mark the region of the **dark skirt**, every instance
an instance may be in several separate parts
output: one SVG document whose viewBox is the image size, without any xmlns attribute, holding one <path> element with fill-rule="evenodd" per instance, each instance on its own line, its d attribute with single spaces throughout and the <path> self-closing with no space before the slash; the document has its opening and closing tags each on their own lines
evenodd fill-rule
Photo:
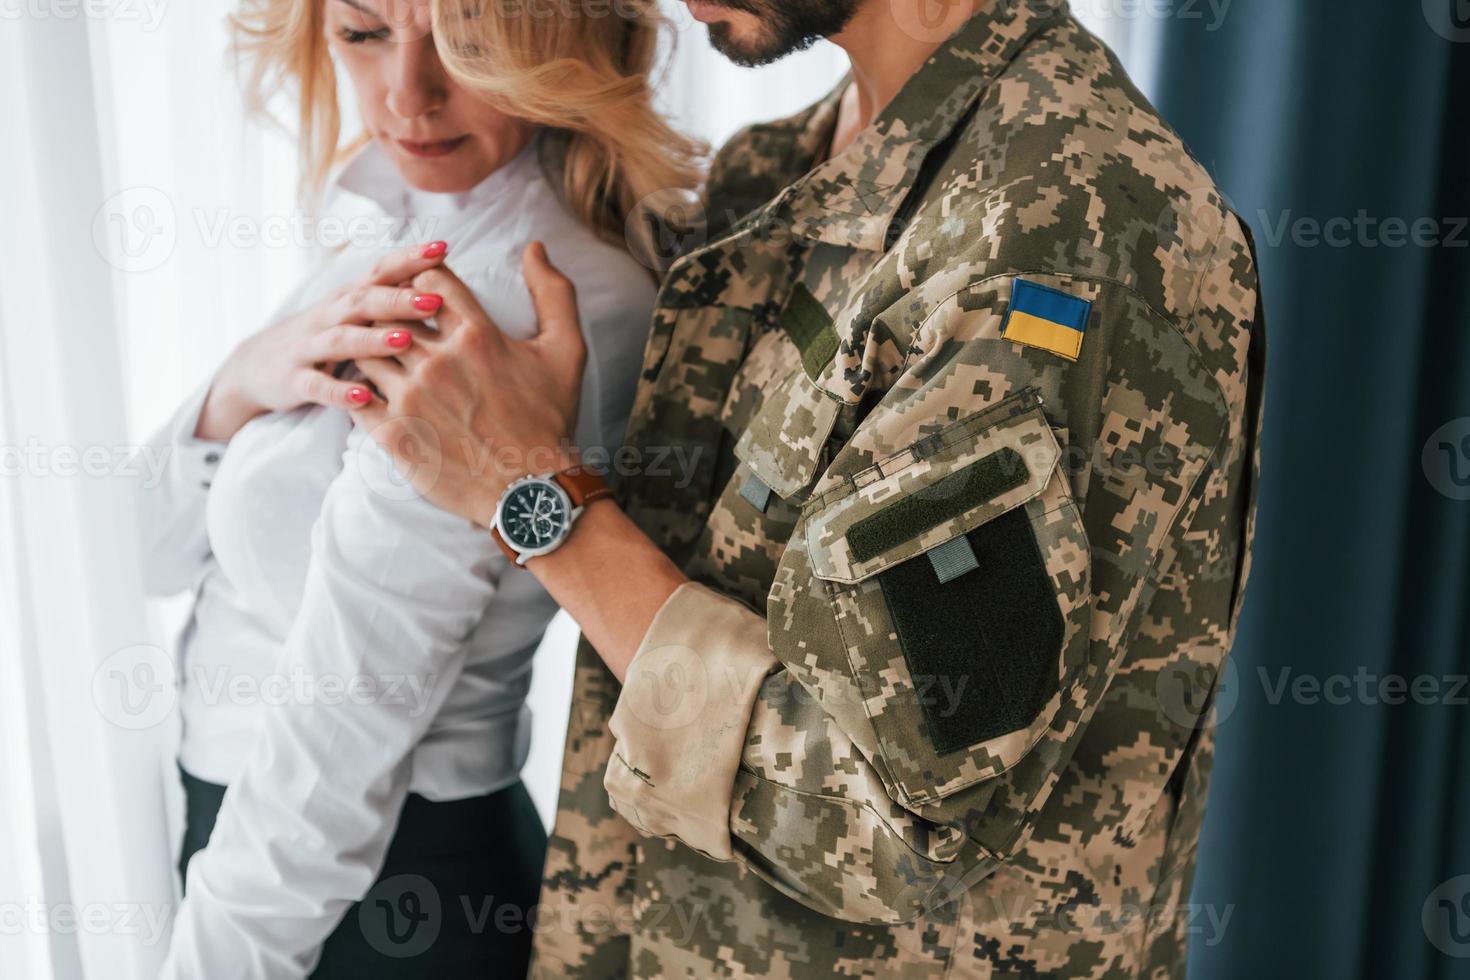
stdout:
<svg viewBox="0 0 1470 980">
<path fill-rule="evenodd" d="M 526 975 L 546 842 L 543 825 L 523 784 L 519 783 L 486 796 L 436 803 L 412 793 L 407 798 L 381 874 L 364 899 L 353 905 L 323 946 L 321 961 L 311 977 L 332 980 L 339 978 L 520 978 Z M 208 843 L 226 788 L 182 773 L 186 801 L 186 829 L 178 868 L 182 877 L 192 856 Z"/>
</svg>

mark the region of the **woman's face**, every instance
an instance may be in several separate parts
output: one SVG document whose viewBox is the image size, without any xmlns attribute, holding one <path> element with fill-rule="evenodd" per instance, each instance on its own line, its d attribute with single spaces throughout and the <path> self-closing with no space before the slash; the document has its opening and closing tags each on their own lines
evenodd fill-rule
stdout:
<svg viewBox="0 0 1470 980">
<path fill-rule="evenodd" d="M 431 192 L 450 193 L 468 190 L 513 158 L 530 137 L 531 125 L 506 115 L 457 84 L 443 69 L 432 41 L 429 0 L 322 0 L 326 5 L 326 28 L 333 53 L 349 75 L 357 94 L 363 123 L 412 187 Z"/>
</svg>

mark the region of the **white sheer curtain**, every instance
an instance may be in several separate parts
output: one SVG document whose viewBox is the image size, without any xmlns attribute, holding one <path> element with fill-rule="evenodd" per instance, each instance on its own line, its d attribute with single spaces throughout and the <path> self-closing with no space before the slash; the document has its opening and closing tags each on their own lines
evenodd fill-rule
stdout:
<svg viewBox="0 0 1470 980">
<path fill-rule="evenodd" d="M 5 220 L 0 222 L 0 391 L 3 395 L 5 509 L 0 514 L 5 591 L 3 704 L 6 836 L 0 842 L 7 878 L 0 882 L 0 966 L 7 976 L 140 977 L 150 970 L 159 936 L 144 923 L 165 923 L 173 899 L 162 788 L 167 727 L 128 710 L 138 706 L 115 682 L 139 681 L 144 700 L 167 696 L 165 676 L 150 674 L 157 662 L 138 582 L 135 542 L 123 467 L 126 452 L 120 348 L 108 267 L 93 243 L 94 218 L 107 191 L 94 94 L 109 72 L 89 41 L 89 24 L 73 16 L 27 16 L 0 28 L 0 128 L 9 144 L 0 158 L 0 186 L 6 189 Z"/>
<path fill-rule="evenodd" d="M 26 5 L 0 23 L 0 181 L 6 208 L 0 227 L 0 856 L 0 977 L 126 980 L 151 976 L 162 956 L 176 894 L 172 871 L 179 819 L 171 760 L 175 737 L 170 653 L 181 604 L 147 607 L 136 576 L 136 542 L 123 491 L 125 455 L 245 335 L 256 329 L 293 283 L 315 228 L 295 204 L 295 158 L 288 137 L 243 118 L 227 55 L 226 0 L 139 0 L 135 3 Z M 714 53 L 682 4 L 667 0 L 678 38 L 663 88 L 664 105 L 681 126 L 716 145 L 745 123 L 792 113 L 824 93 L 845 72 L 845 58 L 827 43 L 763 70 L 737 69 Z M 532 699 L 537 718 L 526 776 L 536 802 L 548 818 L 554 803 L 568 705 L 573 629 L 558 620 L 539 655 Z M 1116 41 L 1140 34 L 1137 21 L 1102 24 Z"/>
</svg>

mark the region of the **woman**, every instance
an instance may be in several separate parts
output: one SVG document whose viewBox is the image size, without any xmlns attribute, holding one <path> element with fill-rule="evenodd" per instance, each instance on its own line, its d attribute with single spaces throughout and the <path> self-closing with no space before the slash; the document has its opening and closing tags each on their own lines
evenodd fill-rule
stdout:
<svg viewBox="0 0 1470 980">
<path fill-rule="evenodd" d="M 395 229 L 393 247 L 347 246 L 324 258 L 272 326 L 244 342 L 155 440 L 171 453 L 167 480 L 143 501 L 149 591 L 196 590 L 191 620 L 181 639 L 181 705 L 187 822 L 180 864 L 186 880 L 165 976 L 518 976 L 524 972 L 546 836 L 517 773 L 527 754 L 529 661 L 555 606 L 530 576 L 509 567 L 489 533 L 428 504 L 344 410 L 377 397 L 349 361 L 406 356 L 443 299 L 406 286 L 417 274 L 447 261 L 509 333 L 529 336 L 536 327 L 520 262 L 546 264 L 548 250 L 579 291 L 589 352 L 577 424 L 579 441 L 616 446 L 627 418 L 655 287 L 651 275 L 616 243 L 649 194 L 694 184 L 696 151 L 654 113 L 648 76 L 660 26 L 653 12 L 622 3 L 598 17 L 424 0 L 256 0 L 238 19 L 261 104 L 279 87 L 296 93 L 305 170 L 317 187 L 338 152 L 336 64 L 350 77 L 366 139 L 334 182 L 334 207 L 363 210 Z M 428 228 L 435 242 L 409 236 Z"/>
</svg>

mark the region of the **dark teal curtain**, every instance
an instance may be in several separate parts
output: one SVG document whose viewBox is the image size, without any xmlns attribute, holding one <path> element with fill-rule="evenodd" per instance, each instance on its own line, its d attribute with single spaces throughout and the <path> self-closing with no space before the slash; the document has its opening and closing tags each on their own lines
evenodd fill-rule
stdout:
<svg viewBox="0 0 1470 980">
<path fill-rule="evenodd" d="M 1470 4 L 1463 0 L 1235 0 L 1217 25 L 1207 4 L 1178 1 L 1164 24 L 1152 97 L 1254 229 L 1260 251 L 1270 335 L 1266 432 L 1254 571 L 1229 686 L 1221 694 L 1217 760 L 1193 901 L 1231 918 L 1217 943 L 1206 927 L 1193 938 L 1190 976 L 1207 980 L 1250 978 L 1470 978 L 1470 876 L 1470 826 L 1470 694 L 1456 679 L 1470 673 L 1470 506 L 1456 481 L 1470 468 L 1470 185 Z M 1395 676 L 1434 703 L 1392 705 Z M 1324 693 L 1296 698 L 1289 685 L 1316 681 Z M 1419 242 L 1401 240 L 1400 223 L 1419 230 Z"/>
</svg>

